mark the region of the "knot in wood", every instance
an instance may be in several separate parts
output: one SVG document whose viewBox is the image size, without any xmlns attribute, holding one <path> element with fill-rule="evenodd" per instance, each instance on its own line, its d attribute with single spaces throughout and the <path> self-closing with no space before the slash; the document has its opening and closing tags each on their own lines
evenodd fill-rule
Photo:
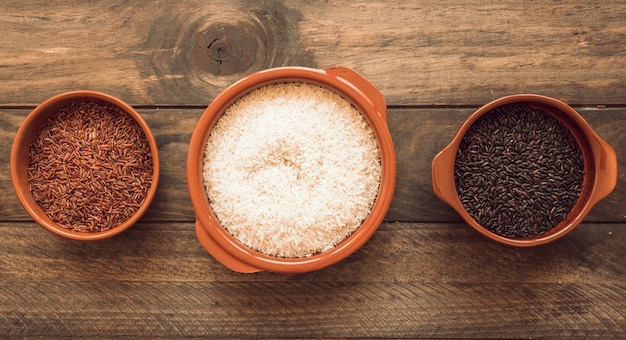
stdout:
<svg viewBox="0 0 626 340">
<path fill-rule="evenodd" d="M 248 23 L 243 22 L 234 24 L 215 24 L 198 31 L 193 38 L 192 60 L 202 73 L 220 76 L 225 76 L 243 73 L 257 62 L 257 52 L 261 47 L 256 33 L 259 29 Z"/>
<path fill-rule="evenodd" d="M 217 38 L 210 43 L 207 47 L 209 49 L 211 58 L 219 63 L 221 63 L 226 60 L 230 59 L 232 55 L 232 48 L 229 43 L 228 38 L 224 37 L 220 38 Z"/>
</svg>

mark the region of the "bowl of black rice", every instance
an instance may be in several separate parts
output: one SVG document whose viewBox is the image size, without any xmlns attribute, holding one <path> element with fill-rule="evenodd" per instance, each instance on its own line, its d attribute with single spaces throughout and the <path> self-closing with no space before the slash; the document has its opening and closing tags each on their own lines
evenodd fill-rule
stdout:
<svg viewBox="0 0 626 340">
<path fill-rule="evenodd" d="M 595 204 L 612 192 L 617 183 L 617 160 L 615 151 L 610 145 L 600 138 L 582 116 L 569 105 L 556 99 L 536 94 L 517 94 L 500 98 L 481 107 L 467 118 L 451 142 L 432 161 L 432 182 L 435 195 L 455 210 L 466 223 L 488 238 L 512 246 L 524 247 L 541 245 L 555 240 L 567 234 L 583 221 Z"/>
</svg>

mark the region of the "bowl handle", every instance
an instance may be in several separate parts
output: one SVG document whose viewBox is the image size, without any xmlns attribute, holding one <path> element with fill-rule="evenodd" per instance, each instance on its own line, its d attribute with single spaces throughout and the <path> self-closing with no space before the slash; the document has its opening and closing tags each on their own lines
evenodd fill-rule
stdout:
<svg viewBox="0 0 626 340">
<path fill-rule="evenodd" d="M 592 206 L 607 196 L 613 191 L 617 184 L 618 174 L 618 168 L 616 152 L 612 147 L 598 136 L 594 135 L 589 139 L 595 158 L 596 183 L 594 185 L 594 189 L 591 194 L 589 199 L 590 203 L 589 206 Z"/>
<path fill-rule="evenodd" d="M 252 273 L 261 271 L 261 269 L 254 267 L 243 262 L 226 251 L 221 245 L 217 243 L 204 227 L 196 220 L 196 225 L 195 223 L 197 237 L 203 247 L 218 261 L 231 270 L 242 273 Z"/>
<path fill-rule="evenodd" d="M 454 176 L 454 165 L 456 157 L 456 151 L 450 144 L 437 154 L 432 161 L 432 182 L 434 194 L 444 202 L 456 210 L 459 208 L 458 198 Z"/>
<path fill-rule="evenodd" d="M 386 122 L 387 111 L 386 100 L 382 94 L 374 85 L 359 74 L 349 68 L 339 67 L 333 68 L 325 69 L 326 73 L 331 76 L 346 84 L 359 93 L 377 112 L 380 117 Z"/>
</svg>

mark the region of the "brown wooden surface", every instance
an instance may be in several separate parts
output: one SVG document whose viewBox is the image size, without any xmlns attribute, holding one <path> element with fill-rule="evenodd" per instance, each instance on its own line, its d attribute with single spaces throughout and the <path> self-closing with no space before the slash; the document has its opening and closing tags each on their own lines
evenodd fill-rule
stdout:
<svg viewBox="0 0 626 340">
<path fill-rule="evenodd" d="M 283 1 L 163 1 L 78 1 L 4 1 L 0 6 L 0 195 L 0 337 L 134 337 L 155 338 L 210 337 L 460 338 L 626 338 L 626 128 L 626 2 L 622 1 Z M 374 83 L 386 97 L 389 107 L 388 121 L 398 158 L 397 189 L 385 222 L 366 245 L 343 262 L 319 271 L 298 275 L 236 274 L 215 261 L 197 242 L 185 176 L 186 151 L 192 131 L 205 106 L 228 85 L 251 72 L 281 65 L 317 67 L 348 66 Z M 465 118 L 482 104 L 505 94 L 532 92 L 552 96 L 574 105 L 601 137 L 616 149 L 620 165 L 616 191 L 595 206 L 583 224 L 564 238 L 539 248 L 521 249 L 502 246 L 477 234 L 431 192 L 430 161 L 448 143 Z M 159 192 L 150 210 L 135 227 L 113 239 L 91 243 L 77 243 L 50 234 L 31 220 L 15 198 L 9 174 L 9 153 L 17 128 L 35 105 L 55 94 L 74 89 L 91 89 L 110 93 L 134 105 L 149 123 L 159 145 L 162 172 Z"/>
</svg>

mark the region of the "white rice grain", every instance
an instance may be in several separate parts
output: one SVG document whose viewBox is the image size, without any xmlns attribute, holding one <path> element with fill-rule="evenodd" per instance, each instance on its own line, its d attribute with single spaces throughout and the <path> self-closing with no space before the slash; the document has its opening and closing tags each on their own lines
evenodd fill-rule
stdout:
<svg viewBox="0 0 626 340">
<path fill-rule="evenodd" d="M 361 113 L 338 94 L 318 86 L 304 83 L 281 83 L 260 88 L 244 96 L 227 109 L 215 125 L 207 142 L 203 167 L 204 182 L 211 206 L 223 227 L 238 240 L 252 249 L 271 256 L 291 258 L 308 256 L 331 249 L 357 229 L 370 212 L 376 198 L 381 178 L 380 154 L 373 131 Z"/>
</svg>

